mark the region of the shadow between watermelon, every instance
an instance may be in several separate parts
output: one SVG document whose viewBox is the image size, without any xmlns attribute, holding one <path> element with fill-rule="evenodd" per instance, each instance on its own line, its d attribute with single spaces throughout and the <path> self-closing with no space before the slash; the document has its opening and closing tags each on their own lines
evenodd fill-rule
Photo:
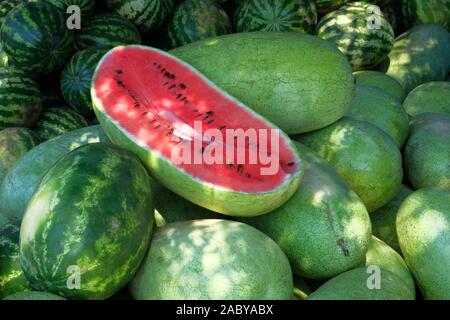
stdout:
<svg viewBox="0 0 450 320">
<path fill-rule="evenodd" d="M 98 64 L 93 79 L 91 93 L 95 113 L 102 127 L 113 142 L 137 154 L 153 176 L 169 189 L 192 202 L 211 210 L 233 216 L 255 216 L 269 212 L 286 202 L 298 188 L 304 171 L 303 163 L 288 137 L 271 123 L 220 89 L 191 66 L 165 52 L 149 47 L 133 45 L 117 47 L 108 52 Z M 214 159 L 214 147 L 221 143 L 224 163 L 218 164 L 175 162 L 172 156 L 174 148 L 178 148 L 182 143 L 188 145 L 191 153 L 199 152 L 202 158 L 207 151 Z M 240 149 L 227 141 L 217 142 L 205 133 L 210 129 L 216 129 L 220 133 L 229 129 L 256 130 L 255 143 L 247 139 Z M 250 156 L 262 153 L 259 141 L 263 141 L 262 129 L 269 135 L 276 131 L 279 135 L 274 142 L 267 143 L 267 156 L 274 156 L 270 153 L 278 149 L 275 158 L 277 171 L 268 176 L 261 172 L 269 167 L 258 159 L 256 163 L 250 163 Z M 236 156 L 243 151 L 245 162 L 238 162 L 235 155 L 230 161 L 225 151 L 231 148 Z M 200 122 L 204 130 L 196 131 L 196 121 Z M 189 143 L 196 140 L 199 144 Z"/>
</svg>

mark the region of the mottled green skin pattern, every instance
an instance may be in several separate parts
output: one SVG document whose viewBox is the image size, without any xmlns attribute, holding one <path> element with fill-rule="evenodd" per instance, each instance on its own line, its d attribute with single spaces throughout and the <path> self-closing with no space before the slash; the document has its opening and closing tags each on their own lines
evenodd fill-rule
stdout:
<svg viewBox="0 0 450 320">
<path fill-rule="evenodd" d="M 450 82 L 446 81 L 433 81 L 421 85 L 417 87 L 409 93 L 405 100 L 403 105 L 407 113 L 411 116 L 416 116 L 422 113 L 428 112 L 442 114 L 450 117 Z"/>
<path fill-rule="evenodd" d="M 42 108 L 42 98 L 40 90 L 37 83 L 21 71 L 10 68 L 0 67 L 0 130 L 10 127 L 29 127 L 33 125 L 37 119 Z"/>
<path fill-rule="evenodd" d="M 163 186 L 154 179 L 152 179 L 152 187 L 155 210 L 155 218 L 157 226 L 160 227 L 169 223 L 183 221 L 201 219 L 217 219 L 224 218 L 224 216 L 199 206 L 179 196 Z"/>
<path fill-rule="evenodd" d="M 42 300 L 65 300 L 65 299 L 61 297 L 48 292 L 28 291 L 24 292 L 22 292 L 13 294 L 6 297 L 2 300 L 25 300 L 29 301 Z"/>
<path fill-rule="evenodd" d="M 173 299 L 178 300 L 193 299 L 235 300 L 290 299 L 293 294 L 293 282 L 291 270 L 287 258 L 278 246 L 268 237 L 259 231 L 243 223 L 214 219 L 201 220 L 171 223 L 156 231 L 148 254 L 130 285 L 130 289 L 134 298 L 138 300 L 162 300 Z"/>
<path fill-rule="evenodd" d="M 404 19 L 406 24 L 410 26 L 427 23 L 440 25 L 450 31 L 450 0 L 401 0 L 401 7 Z"/>
<path fill-rule="evenodd" d="M 67 103 L 75 110 L 85 116 L 91 118 L 94 114 L 90 94 L 91 81 L 96 67 L 101 58 L 107 51 L 95 48 L 91 48 L 89 49 L 83 50 L 74 55 L 66 66 L 61 75 L 61 84 L 60 82 L 61 91 Z"/>
<path fill-rule="evenodd" d="M 20 3 L 20 0 L 1 0 L 0 3 L 0 29 L 7 15 L 16 5 Z"/>
<path fill-rule="evenodd" d="M 445 80 L 450 70 L 450 33 L 442 27 L 435 25 L 419 25 L 409 30 L 397 38 L 393 48 L 389 56 L 389 66 L 386 73 L 401 83 L 407 94 L 419 85 L 427 82 Z"/>
<path fill-rule="evenodd" d="M 309 296 L 307 300 L 414 300 L 415 298 L 410 289 L 399 276 L 385 269 L 381 269 L 380 275 L 381 277 L 380 281 L 381 285 L 380 289 L 373 288 L 369 289 L 367 285 L 368 279 L 373 273 L 367 273 L 367 267 L 363 267 L 354 269 L 341 274 L 327 282 Z"/>
<path fill-rule="evenodd" d="M 405 172 L 406 172 L 410 182 L 415 189 L 427 187 L 437 187 L 450 189 L 450 118 L 443 115 L 429 113 L 425 113 L 420 115 L 412 121 L 411 128 L 411 134 L 405 146 L 404 155 Z"/>
<path fill-rule="evenodd" d="M 178 5 L 170 19 L 168 26 L 168 35 L 173 47 L 178 47 L 193 42 L 213 37 L 231 33 L 232 29 L 231 21 L 226 13 L 218 3 L 210 0 L 186 0 Z"/>
<path fill-rule="evenodd" d="M 383 241 L 399 253 L 401 253 L 401 251 L 398 239 L 396 227 L 396 223 L 395 223 L 398 211 L 403 201 L 414 191 L 403 185 L 402 184 L 399 193 L 387 204 L 381 208 L 371 213 L 370 218 L 371 218 L 373 235 L 377 237 Z"/>
<path fill-rule="evenodd" d="M 365 264 L 367 266 L 377 266 L 382 269 L 390 271 L 395 274 L 402 279 L 405 284 L 409 289 L 414 298 L 416 289 L 414 279 L 406 264 L 401 255 L 388 245 L 379 239 L 373 236 L 370 242 L 369 248 L 366 255 Z"/>
<path fill-rule="evenodd" d="M 33 287 L 41 291 L 48 291 L 72 299 L 105 299 L 123 287 L 132 278 L 147 250 L 154 226 L 153 205 L 150 178 L 140 161 L 131 153 L 113 146 L 98 143 L 84 146 L 73 151 L 59 161 L 46 174 L 29 203 L 21 225 L 20 238 L 20 257 L 23 270 Z M 69 276 L 66 269 L 70 266 L 80 267 L 80 289 L 70 289 L 67 285 Z"/>
<path fill-rule="evenodd" d="M 86 119 L 75 111 L 67 107 L 56 107 L 47 109 L 42 112 L 39 119 L 35 125 L 33 129 L 38 137 L 41 141 L 45 141 L 58 136 L 67 132 L 82 128 L 88 126 Z"/>
<path fill-rule="evenodd" d="M 370 213 L 388 203 L 399 191 L 403 175 L 401 154 L 397 146 L 390 137 L 380 129 L 366 122 L 348 118 L 345 118 L 328 127 L 299 137 L 298 141 L 310 147 L 331 164 L 339 174 L 359 196 Z"/>
<path fill-rule="evenodd" d="M 274 123 L 288 134 L 302 133 L 318 129 L 333 123 L 345 114 L 350 106 L 354 93 L 354 80 L 351 74 L 351 67 L 342 54 L 332 44 L 312 36 L 291 32 L 247 32 L 228 35 L 198 42 L 175 49 L 170 52 L 192 65 L 220 87 L 254 110 Z"/>
<path fill-rule="evenodd" d="M 356 85 L 356 94 L 351 108 L 347 114 L 348 117 L 359 120 L 369 122 L 382 130 L 390 136 L 400 149 L 408 137 L 409 129 L 409 118 L 402 105 L 396 98 L 381 89 L 359 85 Z"/>
<path fill-rule="evenodd" d="M 79 7 L 81 12 L 82 18 L 85 18 L 89 16 L 93 13 L 95 5 L 95 0 L 44 0 L 44 1 L 57 7 L 61 12 L 66 13 L 68 7 L 74 5 Z"/>
<path fill-rule="evenodd" d="M 26 128 L 8 128 L 0 131 L 0 184 L 7 173 L 14 164 L 26 153 L 31 149 L 36 146 L 39 142 L 35 134 L 30 130 Z"/>
<path fill-rule="evenodd" d="M 302 277 L 316 279 L 328 279 L 360 265 L 364 260 L 371 236 L 371 230 L 370 219 L 366 209 L 358 197 L 338 175 L 330 165 L 309 149 L 297 143 L 296 145 L 305 163 L 305 173 L 301 185 L 291 199 L 281 207 L 268 214 L 248 219 L 242 219 L 241 221 L 250 224 L 265 233 L 275 241 L 287 256 L 290 261 L 293 272 Z"/>
<path fill-rule="evenodd" d="M 94 16 L 84 23 L 81 31 L 76 38 L 76 46 L 79 50 L 92 47 L 108 49 L 119 45 L 134 44 L 141 44 L 141 37 L 137 28 L 129 21 L 118 15 L 105 13 L 107 14 L 99 14 Z"/>
<path fill-rule="evenodd" d="M 9 13 L 4 22 L 0 32 L 1 43 L 5 51 L 9 58 L 9 63 L 14 66 L 25 71 L 37 74 L 45 74 L 59 69 L 66 63 L 72 53 L 73 49 L 74 39 L 72 34 L 66 26 L 66 17 L 55 7 L 42 1 L 37 2 L 25 2 L 19 5 Z"/>
<path fill-rule="evenodd" d="M 149 33 L 158 29 L 166 22 L 172 12 L 174 5 L 174 0 L 109 0 L 109 4 L 112 10 L 138 26 L 141 31 L 145 33 Z"/>
<path fill-rule="evenodd" d="M 318 14 L 313 0 L 246 0 L 241 3 L 234 16 L 234 22 L 238 32 L 255 31 L 291 31 L 312 33 L 317 23 Z"/>
<path fill-rule="evenodd" d="M 317 33 L 318 37 L 329 41 L 337 46 L 341 52 L 347 56 L 354 70 L 366 69 L 376 65 L 385 59 L 391 50 L 394 44 L 394 32 L 391 25 L 381 12 L 378 16 L 379 28 L 369 28 L 368 23 L 371 16 L 375 14 L 370 8 L 375 6 L 367 2 L 360 1 L 358 2 L 352 2 L 330 13 L 321 19 L 317 27 Z"/>
<path fill-rule="evenodd" d="M 7 296 L 15 293 L 31 289 L 31 287 L 24 275 L 20 264 L 19 251 L 19 233 L 20 229 L 17 225 L 7 224 L 0 227 L 0 300 Z"/>
<path fill-rule="evenodd" d="M 0 42 L 0 67 L 5 67 L 9 66 L 9 59 Z"/>
<path fill-rule="evenodd" d="M 424 188 L 415 192 L 408 197 L 402 205 L 398 213 L 396 222 L 398 235 L 402 253 L 409 268 L 413 274 L 425 299 L 450 299 L 450 277 L 448 272 L 450 265 L 450 190 L 428 188 Z"/>
<path fill-rule="evenodd" d="M 27 205 L 35 190 L 45 174 L 58 160 L 71 151 L 85 144 L 99 142 L 108 142 L 109 140 L 99 125 L 73 131 L 47 141 L 34 148 L 17 161 L 5 177 L 0 187 L 0 211 L 11 221 L 19 225 Z"/>
<path fill-rule="evenodd" d="M 317 10 L 320 14 L 324 14 L 334 10 L 338 8 L 346 3 L 350 1 L 351 0 L 315 0 L 315 5 L 316 3 Z"/>
<path fill-rule="evenodd" d="M 403 88 L 399 82 L 393 78 L 388 76 L 384 73 L 377 71 L 367 70 L 362 71 L 357 71 L 353 73 L 357 85 L 361 85 L 378 88 L 384 90 L 401 102 L 403 102 L 406 96 L 405 92 Z"/>
</svg>

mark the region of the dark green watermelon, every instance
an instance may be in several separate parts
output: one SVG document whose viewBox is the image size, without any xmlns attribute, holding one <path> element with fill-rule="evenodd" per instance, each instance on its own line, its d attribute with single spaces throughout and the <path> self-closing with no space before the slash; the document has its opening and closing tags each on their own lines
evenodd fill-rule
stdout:
<svg viewBox="0 0 450 320">
<path fill-rule="evenodd" d="M 8 56 L 10 64 L 22 70 L 36 74 L 47 74 L 62 67 L 69 58 L 73 50 L 73 43 L 74 39 L 71 33 L 66 26 L 66 18 L 57 8 L 42 1 L 36 2 L 25 2 L 15 7 L 6 17 L 1 30 L 0 39 L 4 50 Z"/>
<path fill-rule="evenodd" d="M 55 6 L 59 9 L 64 13 L 67 13 L 67 8 L 70 6 L 74 5 L 80 8 L 81 14 L 83 18 L 90 16 L 93 12 L 95 7 L 95 0 L 43 0 L 46 2 L 51 4 Z"/>
<path fill-rule="evenodd" d="M 8 13 L 17 6 L 20 2 L 20 0 L 1 0 L 0 3 L 0 29 Z"/>
<path fill-rule="evenodd" d="M 36 82 L 25 74 L 24 72 L 11 68 L 5 67 L 0 67 L 0 130 L 5 128 L 18 126 L 23 127 L 31 127 L 37 119 L 42 108 L 42 98 L 40 90 Z"/>
<path fill-rule="evenodd" d="M 435 24 L 440 25 L 450 31 L 450 0 L 401 0 L 401 8 L 404 20 L 405 25 L 409 27 L 421 24 Z"/>
<path fill-rule="evenodd" d="M 91 47 L 104 48 L 111 48 L 119 45 L 134 44 L 141 44 L 141 37 L 137 28 L 130 22 L 121 16 L 114 14 L 104 13 L 106 14 L 101 14 L 95 15 L 85 22 L 80 32 L 77 36 L 76 42 L 76 46 L 79 50 Z"/>
<path fill-rule="evenodd" d="M 46 109 L 61 106 L 66 104 L 64 99 L 60 91 L 46 90 L 42 90 L 43 108 Z"/>
<path fill-rule="evenodd" d="M 48 292 L 30 291 L 23 291 L 25 292 L 20 292 L 13 294 L 9 295 L 2 300 L 19 300 L 32 301 L 43 300 L 47 301 L 52 300 L 65 300 L 64 298 Z"/>
<path fill-rule="evenodd" d="M 87 117 L 91 118 L 94 114 L 91 100 L 90 91 L 91 81 L 96 67 L 101 57 L 108 51 L 95 48 L 89 48 L 81 51 L 75 54 L 64 69 L 61 76 L 61 91 L 67 103 L 75 110 Z"/>
<path fill-rule="evenodd" d="M 234 19 L 237 32 L 254 31 L 291 31 L 312 33 L 317 23 L 317 11 L 313 0 L 244 0 L 236 12 Z"/>
<path fill-rule="evenodd" d="M 351 0 L 315 0 L 317 11 L 321 14 L 325 14 L 334 10 L 335 10 L 346 3 L 350 1 Z"/>
<path fill-rule="evenodd" d="M 28 205 L 21 227 L 20 240 L 21 262 L 25 275 L 35 289 L 55 293 L 67 298 L 80 299 L 104 299 L 111 296 L 131 280 L 146 252 L 154 226 L 152 194 L 150 180 L 146 170 L 137 157 L 127 151 L 106 144 L 91 144 L 77 149 L 67 155 L 48 171 Z M 79 287 L 73 291 L 68 284 L 78 285 L 68 277 L 68 270 L 73 270 L 71 274 L 80 276 Z"/>
<path fill-rule="evenodd" d="M 168 24 L 168 33 L 172 46 L 176 47 L 193 42 L 215 36 L 227 34 L 231 32 L 231 22 L 225 11 L 223 9 L 218 3 L 210 0 L 186 0 L 177 6 Z"/>
<path fill-rule="evenodd" d="M 33 128 L 36 134 L 41 141 L 45 141 L 60 135 L 67 132 L 82 128 L 88 126 L 88 123 L 84 117 L 75 111 L 67 107 L 55 107 L 47 109 L 42 112 L 40 117 Z"/>
</svg>

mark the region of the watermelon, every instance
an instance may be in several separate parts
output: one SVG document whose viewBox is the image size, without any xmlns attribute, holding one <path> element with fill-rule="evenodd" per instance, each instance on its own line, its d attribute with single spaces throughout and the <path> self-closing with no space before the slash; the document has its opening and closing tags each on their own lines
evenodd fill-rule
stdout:
<svg viewBox="0 0 450 320">
<path fill-rule="evenodd" d="M 428 112 L 441 114 L 450 117 L 450 82 L 446 81 L 432 81 L 421 85 L 420 85 L 410 92 L 406 98 L 403 105 L 407 113 L 413 117 Z"/>
<path fill-rule="evenodd" d="M 168 33 L 172 46 L 176 47 L 200 40 L 212 37 L 231 33 L 232 29 L 231 22 L 226 13 L 218 3 L 210 0 L 185 0 L 177 6 L 168 24 Z"/>
<path fill-rule="evenodd" d="M 25 300 L 27 301 L 44 300 L 48 301 L 53 300 L 65 300 L 64 298 L 48 292 L 31 291 L 27 291 L 25 292 L 21 292 L 9 295 L 2 300 Z"/>
<path fill-rule="evenodd" d="M 210 210 L 225 214 L 239 216 L 251 216 L 266 213 L 278 207 L 292 196 L 299 184 L 303 173 L 303 164 L 287 136 L 263 118 L 217 87 L 194 68 L 169 54 L 154 48 L 141 46 L 115 47 L 102 58 L 95 72 L 91 94 L 95 112 L 102 126 L 113 142 L 139 155 L 151 174 L 172 191 L 194 203 Z M 270 156 L 264 164 L 259 160 Z M 271 142 L 267 139 L 270 134 Z"/>
<path fill-rule="evenodd" d="M 76 130 L 47 141 L 34 148 L 17 161 L 5 177 L 0 187 L 0 212 L 6 216 L 10 221 L 19 225 L 27 205 L 35 190 L 45 174 L 58 160 L 71 151 L 85 144 L 99 142 L 107 142 L 109 141 L 100 126 L 94 126 Z"/>
<path fill-rule="evenodd" d="M 106 52 L 106 50 L 91 48 L 80 51 L 73 56 L 63 71 L 61 77 L 61 81 L 60 85 L 64 98 L 71 107 L 83 115 L 90 118 L 94 115 L 93 109 L 90 96 L 90 87 L 94 71 L 100 59 Z"/>
<path fill-rule="evenodd" d="M 40 291 L 47 291 L 72 299 L 106 299 L 124 286 L 131 278 L 137 269 L 147 250 L 154 226 L 153 207 L 150 178 L 142 164 L 133 154 L 114 146 L 96 143 L 78 148 L 61 159 L 47 172 L 29 203 L 24 216 L 20 232 L 20 258 L 23 270 L 32 287 Z M 80 276 L 79 287 L 75 289 L 70 287 L 70 267 Z"/>
<path fill-rule="evenodd" d="M 9 12 L 17 6 L 20 2 L 20 0 L 1 0 L 0 3 L 0 29 L 6 17 Z"/>
<path fill-rule="evenodd" d="M 240 220 L 255 227 L 269 236 L 277 243 L 289 259 L 294 273 L 305 278 L 316 279 L 328 279 L 341 273 L 356 267 L 363 263 L 371 238 L 371 230 L 370 219 L 366 208 L 359 198 L 348 186 L 329 164 L 305 146 L 296 143 L 296 145 L 305 163 L 305 174 L 300 187 L 291 199 L 281 207 L 265 215 Z"/>
<path fill-rule="evenodd" d="M 400 149 L 402 147 L 408 136 L 409 130 L 409 119 L 401 103 L 391 95 L 381 89 L 370 87 L 356 85 L 356 94 L 351 107 L 346 117 L 366 121 L 378 127 L 390 136 Z"/>
<path fill-rule="evenodd" d="M 26 128 L 8 128 L 0 131 L 0 185 L 5 175 L 6 175 L 9 170 L 15 163 L 18 160 L 28 151 L 38 144 L 38 139 L 34 133 L 30 130 Z"/>
<path fill-rule="evenodd" d="M 0 226 L 0 300 L 11 294 L 31 289 L 30 285 L 24 275 L 20 264 L 19 253 L 19 232 L 20 230 L 18 226 L 11 224 Z"/>
<path fill-rule="evenodd" d="M 368 70 L 362 71 L 357 71 L 353 73 L 357 85 L 361 85 L 365 86 L 378 88 L 383 90 L 387 92 L 400 101 L 398 102 L 403 102 L 405 98 L 405 92 L 403 88 L 399 82 L 384 73 L 378 71 Z"/>
<path fill-rule="evenodd" d="M 343 118 L 332 125 L 320 130 L 300 136 L 297 140 L 315 151 L 332 165 L 338 173 L 360 197 L 369 212 L 375 211 L 390 201 L 398 192 L 403 178 L 402 159 L 398 146 L 387 134 L 377 127 L 367 122 L 349 118 Z"/>
<path fill-rule="evenodd" d="M 337 46 L 341 52 L 345 54 L 349 60 L 354 70 L 366 69 L 375 66 L 385 59 L 391 50 L 394 44 L 394 32 L 391 26 L 382 13 L 379 7 L 363 1 L 352 2 L 330 13 L 321 19 L 317 27 L 317 35 L 321 38 L 329 41 Z M 369 23 L 374 15 L 374 21 L 379 23 L 379 26 Z"/>
<path fill-rule="evenodd" d="M 38 137 L 41 141 L 45 141 L 60 135 L 67 132 L 82 128 L 88 126 L 86 119 L 78 113 L 67 107 L 57 107 L 53 108 L 50 108 L 43 111 L 39 119 L 35 125 L 33 129 Z"/>
<path fill-rule="evenodd" d="M 220 87 L 275 124 L 288 134 L 302 133 L 322 128 L 338 120 L 347 112 L 354 95 L 354 81 L 348 61 L 333 45 L 316 37 L 293 32 L 247 32 L 227 35 L 190 44 L 169 52 L 192 65 Z"/>
<path fill-rule="evenodd" d="M 5 67 L 9 66 L 9 59 L 0 42 L 0 67 Z"/>
<path fill-rule="evenodd" d="M 238 222 L 216 219 L 207 219 L 173 223 L 156 230 L 148 253 L 135 277 L 130 284 L 130 290 L 135 300 L 196 300 L 200 299 L 227 300 L 280 300 L 292 298 L 293 282 L 291 270 L 287 258 L 278 246 L 266 235 L 250 226 Z"/>
<path fill-rule="evenodd" d="M 159 28 L 166 22 L 172 12 L 174 5 L 174 0 L 109 0 L 109 7 L 117 14 L 122 16 L 136 25 L 144 33 L 150 33 L 157 30 Z"/>
<path fill-rule="evenodd" d="M 44 0 L 44 1 L 57 7 L 61 12 L 65 14 L 67 13 L 67 9 L 71 6 L 76 6 L 80 9 L 81 13 L 82 19 L 88 17 L 93 13 L 95 5 L 95 0 Z"/>
<path fill-rule="evenodd" d="M 316 8 L 317 6 L 317 11 L 322 15 L 328 13 L 337 9 L 341 6 L 350 1 L 351 0 L 315 0 Z"/>
<path fill-rule="evenodd" d="M 389 55 L 388 66 L 386 74 L 399 81 L 407 94 L 419 85 L 427 82 L 445 80 L 450 70 L 450 33 L 442 27 L 435 25 L 428 24 L 414 27 L 398 37 L 395 42 L 393 49 Z M 421 47 L 421 51 L 416 49 Z"/>
<path fill-rule="evenodd" d="M 106 14 L 101 14 L 95 15 L 85 22 L 81 30 L 76 39 L 76 46 L 79 50 L 91 47 L 102 48 L 111 48 L 115 46 L 127 44 L 141 44 L 141 37 L 137 28 L 130 22 L 121 16 L 114 14 L 104 13 Z"/>
<path fill-rule="evenodd" d="M 5 128 L 18 126 L 23 127 L 31 127 L 37 119 L 42 109 L 42 98 L 40 90 L 36 82 L 30 78 L 23 72 L 12 68 L 0 67 L 0 130 Z"/>
<path fill-rule="evenodd" d="M 401 6 L 403 17 L 407 26 L 414 26 L 420 24 L 435 24 L 440 25 L 450 31 L 450 0 L 401 0 Z"/>
<path fill-rule="evenodd" d="M 42 1 L 34 2 L 30 2 L 26 1 L 15 7 L 6 17 L 0 32 L 0 40 L 4 50 L 9 58 L 9 63 L 14 66 L 25 71 L 35 74 L 46 74 L 59 69 L 66 63 L 73 51 L 74 38 L 67 28 L 65 16 L 55 7 Z"/>
<path fill-rule="evenodd" d="M 234 22 L 238 32 L 253 31 L 292 31 L 312 33 L 317 23 L 317 11 L 313 0 L 244 0 L 235 13 Z"/>
</svg>

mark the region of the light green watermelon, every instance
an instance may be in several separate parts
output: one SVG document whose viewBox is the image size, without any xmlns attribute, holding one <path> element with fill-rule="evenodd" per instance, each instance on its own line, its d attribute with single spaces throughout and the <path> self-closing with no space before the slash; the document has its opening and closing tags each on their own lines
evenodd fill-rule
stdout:
<svg viewBox="0 0 450 320">
<path fill-rule="evenodd" d="M 408 114 L 413 117 L 419 115 L 419 114 L 428 112 L 442 114 L 450 117 L 450 82 L 446 81 L 432 81 L 420 85 L 410 92 L 406 98 L 403 105 Z"/>
<path fill-rule="evenodd" d="M 440 25 L 450 31 L 450 0 L 401 0 L 401 6 L 404 22 L 409 26 L 413 26 L 421 24 L 433 24 Z"/>
<path fill-rule="evenodd" d="M 406 95 L 403 88 L 400 83 L 396 80 L 388 76 L 384 73 L 378 71 L 368 70 L 362 71 L 357 71 L 353 73 L 357 85 L 361 85 L 378 88 L 384 90 L 393 96 L 401 102 L 403 102 Z"/>
<path fill-rule="evenodd" d="M 65 300 L 64 298 L 48 292 L 28 291 L 24 292 L 21 292 L 10 295 L 4 298 L 3 300 L 25 300 L 29 301 L 42 300 Z"/>
</svg>

